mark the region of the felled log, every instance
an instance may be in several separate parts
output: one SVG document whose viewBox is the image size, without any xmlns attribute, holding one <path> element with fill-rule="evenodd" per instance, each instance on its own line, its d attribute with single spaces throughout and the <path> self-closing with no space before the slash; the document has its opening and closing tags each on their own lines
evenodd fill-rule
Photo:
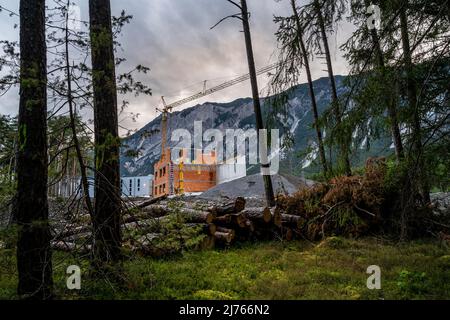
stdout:
<svg viewBox="0 0 450 320">
<path fill-rule="evenodd" d="M 232 219 L 230 215 L 226 215 L 224 216 L 220 216 L 215 218 L 213 221 L 216 225 L 221 226 L 230 226 L 232 222 Z"/>
<path fill-rule="evenodd" d="M 296 229 L 301 229 L 304 223 L 304 219 L 302 217 L 293 215 L 285 214 L 281 214 L 283 224 L 289 225 L 290 226 Z"/>
<path fill-rule="evenodd" d="M 221 206 L 216 206 L 208 208 L 208 211 L 213 213 L 217 216 L 223 216 L 229 214 L 233 214 L 238 213 L 245 209 L 246 202 L 245 198 L 241 197 L 237 197 L 235 201 Z"/>
<path fill-rule="evenodd" d="M 136 240 L 134 241 L 137 245 L 144 246 L 148 246 L 152 244 L 155 240 L 158 240 L 162 238 L 162 235 L 158 233 L 149 233 L 140 237 Z"/>
<path fill-rule="evenodd" d="M 282 233 L 283 237 L 284 240 L 288 241 L 292 241 L 294 237 L 294 231 L 290 228 L 283 227 Z"/>
<path fill-rule="evenodd" d="M 71 225 L 66 226 L 64 231 L 58 234 L 56 234 L 54 238 L 58 240 L 80 234 L 89 232 L 93 231 L 90 225 L 78 226 L 80 225 L 69 224 Z"/>
<path fill-rule="evenodd" d="M 208 224 L 196 223 L 188 223 L 187 226 L 195 228 L 199 227 L 202 233 L 213 236 L 216 233 L 217 229 L 216 225 L 212 223 Z"/>
<path fill-rule="evenodd" d="M 251 233 L 255 232 L 255 227 L 252 221 L 248 220 L 245 221 L 245 225 L 246 229 L 250 232 L 248 233 Z"/>
<path fill-rule="evenodd" d="M 179 208 L 179 213 L 183 215 L 187 222 L 194 223 L 212 223 L 215 216 L 214 214 L 210 212 L 187 208 Z M 147 206 L 143 211 L 150 213 L 154 216 L 163 216 L 169 214 L 173 209 L 166 205 L 153 205 L 151 206 Z"/>
<path fill-rule="evenodd" d="M 51 248 L 55 250 L 67 252 L 76 251 L 83 253 L 89 252 L 92 248 L 93 247 L 89 244 L 79 245 L 73 242 L 59 241 L 55 241 L 51 242 Z"/>
<path fill-rule="evenodd" d="M 131 222 L 124 224 L 122 224 L 122 229 L 136 229 L 147 228 L 145 229 L 152 228 L 158 228 L 166 221 L 168 221 L 169 217 L 165 216 L 163 217 L 157 218 L 147 219 Z"/>
<path fill-rule="evenodd" d="M 147 201 L 145 201 L 135 206 L 137 208 L 144 208 L 161 201 L 166 199 L 168 197 L 166 196 L 161 196 L 163 197 L 155 198 L 151 199 Z"/>
<path fill-rule="evenodd" d="M 259 208 L 255 207 L 253 208 L 248 208 L 244 209 L 241 213 L 248 219 L 254 222 L 266 223 L 270 223 L 272 220 L 272 215 L 270 209 L 271 208 L 265 207 Z"/>
<path fill-rule="evenodd" d="M 163 216 L 169 213 L 171 209 L 169 206 L 165 205 L 159 205 L 155 204 L 153 205 L 147 206 L 141 209 L 141 210 L 151 216 L 157 217 L 159 216 Z"/>
<path fill-rule="evenodd" d="M 221 227 L 217 227 L 216 230 L 216 232 L 227 233 L 228 233 L 232 234 L 233 238 L 235 237 L 236 233 L 234 229 L 232 229 Z"/>
<path fill-rule="evenodd" d="M 215 234 L 215 238 L 217 242 L 228 245 L 232 242 L 233 238 L 234 238 L 232 234 L 230 233 L 216 232 Z"/>
<path fill-rule="evenodd" d="M 90 238 L 92 237 L 92 232 L 84 232 L 86 233 L 81 233 L 72 235 L 67 237 L 61 238 L 59 238 L 65 240 L 63 241 L 71 242 L 75 242 L 86 241 Z"/>
<path fill-rule="evenodd" d="M 186 221 L 186 222 L 193 223 L 205 223 L 209 224 L 214 222 L 215 214 L 210 212 L 205 211 L 201 211 L 190 209 L 183 208 L 182 210 L 181 208 L 181 214 L 183 214 Z"/>
<path fill-rule="evenodd" d="M 141 211 L 133 213 L 131 213 L 125 214 L 122 219 L 122 223 L 124 224 L 141 220 L 153 218 L 159 218 L 164 216 L 167 215 L 167 211 L 154 210 L 146 208 L 145 208 Z"/>
<path fill-rule="evenodd" d="M 129 239 L 129 243 L 133 252 L 154 257 L 160 257 L 167 253 L 166 251 L 157 246 L 156 246 L 154 242 L 162 238 L 162 235 L 157 233 L 149 233 L 142 236 L 137 239 Z"/>
<path fill-rule="evenodd" d="M 270 209 L 272 216 L 272 220 L 275 226 L 280 227 L 282 226 L 282 216 L 281 212 L 279 208 L 272 208 Z"/>
<path fill-rule="evenodd" d="M 233 226 L 241 228 L 246 228 L 246 222 L 247 220 L 244 215 L 239 213 L 240 214 L 231 214 L 231 220 Z"/>
<path fill-rule="evenodd" d="M 256 239 L 265 241 L 269 240 L 273 240 L 279 233 L 280 229 L 277 228 L 272 225 L 268 225 L 267 227 L 259 227 L 254 229 L 256 230 L 252 233 L 252 237 Z"/>
<path fill-rule="evenodd" d="M 252 221 L 245 219 L 244 223 L 245 227 L 243 228 L 237 228 L 236 231 L 236 239 L 238 239 L 240 241 L 246 241 L 251 239 L 254 235 L 254 233 L 256 229 Z"/>
<path fill-rule="evenodd" d="M 215 243 L 216 239 L 214 235 L 210 235 L 212 236 L 206 236 L 199 245 L 198 248 L 202 250 L 209 250 L 214 249 L 215 245 Z"/>
</svg>

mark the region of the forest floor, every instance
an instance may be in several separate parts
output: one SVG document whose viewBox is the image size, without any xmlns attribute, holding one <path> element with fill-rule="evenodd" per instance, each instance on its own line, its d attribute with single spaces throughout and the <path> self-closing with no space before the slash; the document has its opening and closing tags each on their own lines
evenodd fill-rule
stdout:
<svg viewBox="0 0 450 320">
<path fill-rule="evenodd" d="M 111 285 L 105 281 L 91 280 L 87 274 L 88 260 L 76 259 L 66 254 L 54 253 L 54 277 L 56 292 L 59 299 L 450 299 L 450 249 L 434 240 L 427 240 L 396 244 L 371 238 L 352 240 L 332 237 L 315 244 L 303 241 L 283 242 L 271 242 L 236 245 L 229 249 L 193 252 L 187 252 L 180 256 L 163 259 L 136 257 L 124 263 L 122 273 L 126 279 L 120 287 Z M 14 252 L 3 249 L 0 253 L 0 299 L 14 299 L 17 281 L 15 266 Z M 82 272 L 81 290 L 69 291 L 66 287 L 66 268 L 72 264 L 80 265 Z M 371 290 L 367 289 L 367 268 L 370 264 L 381 267 L 381 290 Z"/>
</svg>

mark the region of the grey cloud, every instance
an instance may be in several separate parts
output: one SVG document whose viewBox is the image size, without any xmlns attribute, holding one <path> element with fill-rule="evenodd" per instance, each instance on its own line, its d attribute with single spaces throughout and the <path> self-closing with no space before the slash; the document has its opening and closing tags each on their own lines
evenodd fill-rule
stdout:
<svg viewBox="0 0 450 320">
<path fill-rule="evenodd" d="M 248 72 L 241 25 L 239 20 L 233 19 L 224 22 L 214 30 L 210 30 L 211 26 L 224 17 L 237 12 L 237 8 L 224 0 L 112 0 L 113 15 L 119 15 L 122 9 L 134 17 L 130 25 L 125 26 L 121 40 L 123 52 L 119 54 L 128 59 L 118 72 L 125 71 L 138 64 L 149 66 L 151 71 L 148 75 L 139 76 L 139 80 L 149 84 L 153 91 L 153 97 L 128 97 L 131 103 L 127 111 L 142 114 L 136 123 L 126 119 L 120 124 L 132 128 L 139 128 L 156 116 L 154 107 L 160 104 L 160 96 L 166 96 L 169 102 L 179 98 L 180 92 L 184 96 L 202 90 L 202 80 L 212 79 L 207 84 L 214 85 L 230 79 L 234 76 Z M 251 12 L 251 25 L 256 64 L 260 68 L 275 61 L 272 55 L 276 47 L 275 35 L 276 27 L 273 22 L 273 15 L 289 15 L 289 2 L 285 0 L 278 2 L 271 0 L 248 0 L 248 5 Z M 251 95 L 249 83 L 244 83 L 200 100 L 194 103 L 209 101 L 227 101 Z M 17 93 L 0 98 L 0 113 L 17 113 Z M 17 37 L 18 30 L 12 30 L 11 23 L 2 12 L 0 23 L 0 38 Z M 335 70 L 337 74 L 347 73 L 347 67 L 340 53 L 336 52 Z M 314 60 L 314 77 L 324 76 L 324 67 Z M 0 0 L 1 5 L 18 9 L 18 0 Z M 82 6 L 82 18 L 87 21 L 87 1 L 74 0 Z M 352 26 L 345 26 L 343 31 L 338 35 L 338 43 L 345 37 Z M 263 76 L 259 78 L 260 88 L 264 88 L 268 78 Z M 338 46 L 332 44 L 333 50 Z"/>
</svg>

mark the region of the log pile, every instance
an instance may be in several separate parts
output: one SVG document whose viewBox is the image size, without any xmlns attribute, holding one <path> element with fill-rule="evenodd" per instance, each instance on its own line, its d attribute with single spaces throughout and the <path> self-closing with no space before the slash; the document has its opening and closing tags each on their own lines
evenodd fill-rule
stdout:
<svg viewBox="0 0 450 320">
<path fill-rule="evenodd" d="M 204 249 L 210 249 L 216 247 L 228 247 L 237 241 L 278 239 L 293 240 L 294 231 L 301 223 L 298 217 L 282 213 L 278 208 L 258 207 L 246 207 L 246 199 L 239 197 L 233 201 L 210 206 L 195 205 L 186 202 L 174 210 L 167 202 L 151 200 L 139 204 L 124 213 L 122 219 L 123 241 L 134 251 L 150 255 L 160 255 L 164 253 L 153 244 L 164 239 L 164 226 L 173 222 L 173 210 L 182 218 L 183 227 L 198 230 L 204 237 L 197 248 Z M 91 250 L 92 244 L 92 233 L 91 224 L 85 222 L 90 220 L 90 216 L 84 216 L 76 221 L 84 221 L 80 226 L 75 223 L 68 224 L 64 230 L 54 235 L 53 248 L 64 251 L 73 251 L 77 250 L 85 252 Z"/>
</svg>

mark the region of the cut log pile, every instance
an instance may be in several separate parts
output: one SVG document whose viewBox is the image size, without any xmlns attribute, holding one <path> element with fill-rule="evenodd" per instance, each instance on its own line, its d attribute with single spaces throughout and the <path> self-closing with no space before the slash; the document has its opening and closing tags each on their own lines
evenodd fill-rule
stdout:
<svg viewBox="0 0 450 320">
<path fill-rule="evenodd" d="M 300 217 L 284 214 L 276 208 L 260 207 L 246 207 L 246 200 L 240 197 L 232 201 L 215 205 L 205 204 L 182 203 L 179 208 L 174 208 L 164 199 L 159 201 L 151 200 L 138 204 L 123 215 L 122 220 L 123 240 L 133 251 L 153 255 L 161 254 L 152 245 L 164 238 L 162 231 L 164 224 L 170 224 L 173 219 L 174 210 L 182 219 L 183 226 L 197 230 L 205 236 L 198 248 L 228 247 L 237 241 L 279 239 L 292 240 L 294 233 L 301 223 Z M 82 216 L 75 220 L 83 223 L 70 223 L 62 231 L 54 235 L 53 248 L 64 251 L 90 251 L 92 244 L 92 231 L 89 216 Z"/>
</svg>

